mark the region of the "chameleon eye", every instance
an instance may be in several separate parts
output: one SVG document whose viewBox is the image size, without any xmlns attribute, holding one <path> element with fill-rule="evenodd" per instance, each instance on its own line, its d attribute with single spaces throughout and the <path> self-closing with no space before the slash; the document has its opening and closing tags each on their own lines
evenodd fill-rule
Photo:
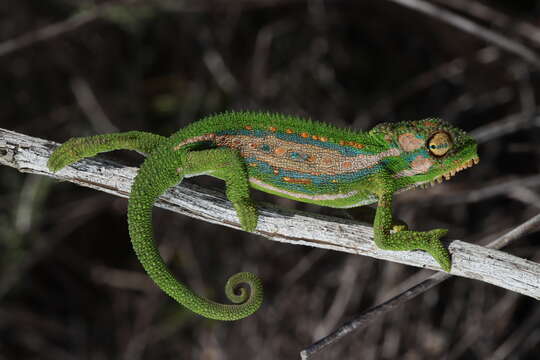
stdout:
<svg viewBox="0 0 540 360">
<path fill-rule="evenodd" d="M 452 141 L 448 133 L 444 132 L 438 132 L 431 136 L 431 137 L 428 141 L 427 145 L 428 149 L 433 156 L 439 157 L 443 156 L 449 151 L 452 146 Z"/>
</svg>

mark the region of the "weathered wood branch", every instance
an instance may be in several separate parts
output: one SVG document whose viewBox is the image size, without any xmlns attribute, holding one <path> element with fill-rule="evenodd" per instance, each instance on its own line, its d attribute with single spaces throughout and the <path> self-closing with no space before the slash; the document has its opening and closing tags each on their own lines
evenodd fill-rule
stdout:
<svg viewBox="0 0 540 360">
<path fill-rule="evenodd" d="M 258 225 L 255 233 L 268 239 L 298 245 L 304 245 L 346 252 L 442 271 L 430 255 L 421 251 L 386 251 L 377 248 L 373 241 L 373 233 L 370 225 L 354 221 L 291 210 L 279 209 L 267 204 L 259 204 L 260 216 Z M 51 153 L 58 144 L 50 141 L 32 137 L 0 128 L 0 164 L 16 168 L 21 172 L 43 175 L 69 181 L 77 184 L 123 197 L 129 197 L 131 183 L 137 172 L 136 168 L 123 166 L 113 162 L 97 158 L 85 159 L 54 174 L 47 169 L 46 163 Z M 452 274 L 482 281 L 535 298 L 540 300 L 540 264 L 496 250 L 460 241 L 455 239 L 448 244 L 453 259 Z M 156 205 L 169 210 L 203 220 L 239 229 L 239 223 L 234 210 L 223 194 L 185 182 L 171 189 L 163 195 Z"/>
</svg>

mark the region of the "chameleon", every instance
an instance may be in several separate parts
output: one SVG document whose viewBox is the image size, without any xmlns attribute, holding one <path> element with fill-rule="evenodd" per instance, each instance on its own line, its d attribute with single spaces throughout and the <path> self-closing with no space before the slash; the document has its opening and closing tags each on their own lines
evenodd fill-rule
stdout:
<svg viewBox="0 0 540 360">
<path fill-rule="evenodd" d="M 276 113 L 256 112 L 226 112 L 206 117 L 190 124 L 168 137 L 137 131 L 72 138 L 55 149 L 47 163 L 50 170 L 55 172 L 82 159 L 103 152 L 121 149 L 135 150 L 147 155 L 132 184 L 127 210 L 129 233 L 134 250 L 141 264 L 152 280 L 166 293 L 186 308 L 204 317 L 219 320 L 238 320 L 253 314 L 262 305 L 263 289 L 260 279 L 250 272 L 241 272 L 229 277 L 225 287 L 225 293 L 232 304 L 217 303 L 195 293 L 174 276 L 161 258 L 153 236 L 152 207 L 158 197 L 187 177 L 205 174 L 225 181 L 226 195 L 236 211 L 242 230 L 253 232 L 257 225 L 257 208 L 250 196 L 250 188 L 295 200 L 335 208 L 350 208 L 377 203 L 373 225 L 374 241 L 379 248 L 391 250 L 422 250 L 428 252 L 446 272 L 451 271 L 451 258 L 449 252 L 440 240 L 448 230 L 413 231 L 402 225 L 396 225 L 392 215 L 393 194 L 417 187 L 422 187 L 449 179 L 458 172 L 479 162 L 476 141 L 465 132 L 438 118 L 431 118 L 415 121 L 378 124 L 369 131 L 362 132 L 341 128 L 325 123 Z"/>
</svg>

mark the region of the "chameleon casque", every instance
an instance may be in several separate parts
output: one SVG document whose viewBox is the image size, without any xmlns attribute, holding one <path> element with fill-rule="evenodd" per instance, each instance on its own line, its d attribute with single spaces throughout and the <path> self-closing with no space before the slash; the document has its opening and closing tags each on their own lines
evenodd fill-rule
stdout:
<svg viewBox="0 0 540 360">
<path fill-rule="evenodd" d="M 158 197 L 185 177 L 206 174 L 225 180 L 226 194 L 236 210 L 242 229 L 253 232 L 257 224 L 257 209 L 250 197 L 250 187 L 287 198 L 334 208 L 350 208 L 378 202 L 374 223 L 374 241 L 381 249 L 402 250 L 422 249 L 430 253 L 445 271 L 450 271 L 451 265 L 450 254 L 439 239 L 448 232 L 444 229 L 419 232 L 395 226 L 392 216 L 392 197 L 394 193 L 448 179 L 457 172 L 479 162 L 474 140 L 464 132 L 439 119 L 432 118 L 418 121 L 379 124 L 367 132 L 357 132 L 332 126 L 328 124 L 277 114 L 250 112 L 227 112 L 202 119 L 187 126 L 167 138 L 150 133 L 134 131 L 70 139 L 54 151 L 47 165 L 53 172 L 86 157 L 122 148 L 149 154 L 140 168 L 132 186 L 128 206 L 128 224 L 133 247 L 144 269 L 162 290 L 188 309 L 205 317 L 222 320 L 237 320 L 253 314 L 262 304 L 263 290 L 260 280 L 252 273 L 242 272 L 230 277 L 225 288 L 227 297 L 235 304 L 217 303 L 195 294 L 173 276 L 160 256 L 153 238 L 152 207 Z"/>
</svg>

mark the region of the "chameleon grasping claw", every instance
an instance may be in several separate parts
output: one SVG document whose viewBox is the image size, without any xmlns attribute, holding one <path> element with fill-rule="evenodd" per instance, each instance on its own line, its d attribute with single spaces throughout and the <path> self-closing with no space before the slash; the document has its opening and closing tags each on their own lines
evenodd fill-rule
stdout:
<svg viewBox="0 0 540 360">
<path fill-rule="evenodd" d="M 255 275 L 245 272 L 232 276 L 226 284 L 226 294 L 235 304 L 230 305 L 217 303 L 195 294 L 172 275 L 161 258 L 153 238 L 152 207 L 158 197 L 185 177 L 202 174 L 210 175 L 225 181 L 227 196 L 236 210 L 242 229 L 253 232 L 257 224 L 257 209 L 250 196 L 250 187 L 291 199 L 336 208 L 350 208 L 378 202 L 374 223 L 374 241 L 381 249 L 402 250 L 423 250 L 431 254 L 445 271 L 451 271 L 451 256 L 440 240 L 448 230 L 439 229 L 423 232 L 409 230 L 402 226 L 396 227 L 392 217 L 392 198 L 394 193 L 448 179 L 457 172 L 478 163 L 475 141 L 464 132 L 439 119 L 429 119 L 407 122 L 381 124 L 366 132 L 358 132 L 286 115 L 251 112 L 227 112 L 194 122 L 167 138 L 149 133 L 135 131 L 71 139 L 55 150 L 48 162 L 48 168 L 55 171 L 86 157 L 102 152 L 120 149 L 129 149 L 148 154 L 133 183 L 128 206 L 129 231 L 134 249 L 143 267 L 159 287 L 185 307 L 205 317 L 222 320 L 237 320 L 253 314 L 262 304 L 262 285 Z M 249 285 L 249 291 L 239 285 L 243 284 Z"/>
</svg>

